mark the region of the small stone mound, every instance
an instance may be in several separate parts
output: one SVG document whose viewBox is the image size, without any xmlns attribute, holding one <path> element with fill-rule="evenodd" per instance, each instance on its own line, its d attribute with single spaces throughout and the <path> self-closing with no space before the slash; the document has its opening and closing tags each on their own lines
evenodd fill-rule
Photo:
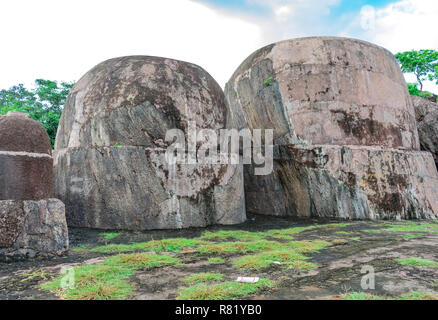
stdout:
<svg viewBox="0 0 438 320">
<path fill-rule="evenodd" d="M 49 138 L 43 126 L 36 121 L 29 119 L 27 114 L 15 112 L 10 112 L 5 116 L 0 116 L 0 259 L 5 260 L 51 254 L 60 255 L 68 250 L 68 232 L 65 217 L 64 203 L 54 198 L 53 163 Z"/>
</svg>

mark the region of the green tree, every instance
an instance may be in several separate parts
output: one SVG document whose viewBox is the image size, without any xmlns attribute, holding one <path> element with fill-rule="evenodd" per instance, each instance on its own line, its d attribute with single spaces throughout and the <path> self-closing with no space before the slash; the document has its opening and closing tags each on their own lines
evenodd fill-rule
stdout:
<svg viewBox="0 0 438 320">
<path fill-rule="evenodd" d="M 32 119 L 40 122 L 45 128 L 49 136 L 53 147 L 55 139 L 58 125 L 65 100 L 74 83 L 61 82 L 59 85 L 56 81 L 37 79 L 35 82 L 35 88 L 30 90 L 26 89 L 23 84 L 16 85 L 7 90 L 0 90 L 0 115 L 4 115 L 9 111 L 16 111 L 28 113 Z"/>
<path fill-rule="evenodd" d="M 414 50 L 398 53 L 395 56 L 401 66 L 402 71 L 405 73 L 412 73 L 416 76 L 418 83 L 420 87 L 419 90 L 422 91 L 423 89 L 423 81 L 428 80 L 432 81 L 437 80 L 438 85 L 438 52 L 434 50 L 421 50 L 417 51 Z"/>
</svg>

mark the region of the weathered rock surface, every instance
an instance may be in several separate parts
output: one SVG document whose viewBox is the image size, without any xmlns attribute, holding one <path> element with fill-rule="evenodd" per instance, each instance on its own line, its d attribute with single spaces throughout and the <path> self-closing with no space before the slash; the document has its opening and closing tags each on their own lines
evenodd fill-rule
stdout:
<svg viewBox="0 0 438 320">
<path fill-rule="evenodd" d="M 420 142 L 422 149 L 431 152 L 433 156 L 438 169 L 438 104 L 426 99 L 416 96 L 411 96 L 415 110 Z"/>
<path fill-rule="evenodd" d="M 330 217 L 350 219 L 399 218 L 435 218 L 438 214 L 437 191 L 438 185 L 438 175 L 433 166 L 433 159 L 429 153 L 419 152 L 420 148 L 414 110 L 403 76 L 393 55 L 384 49 L 369 43 L 353 39 L 326 37 L 291 39 L 259 49 L 243 62 L 227 84 L 225 90 L 228 111 L 227 126 L 231 128 L 273 129 L 275 150 L 273 174 L 265 176 L 254 176 L 252 165 L 245 168 L 245 192 L 247 210 L 255 213 L 273 215 L 289 215 L 301 217 Z"/>
<path fill-rule="evenodd" d="M 28 114 L 19 112 L 9 111 L 6 116 L 0 116 L 0 150 L 3 151 L 37 153 L 51 155 L 51 146 L 49 138 L 43 126 L 35 120 L 30 119 Z"/>
<path fill-rule="evenodd" d="M 210 75 L 201 68 L 193 64 L 162 58 L 143 56 L 134 56 L 112 59 L 99 64 L 78 81 L 67 98 L 57 135 L 55 149 L 55 194 L 66 203 L 68 225 L 108 229 L 167 229 L 205 226 L 216 223 L 225 224 L 241 223 L 246 220 L 243 186 L 243 169 L 241 165 L 204 165 L 184 164 L 168 165 L 164 157 L 166 149 L 172 142 L 164 141 L 168 129 L 181 129 L 188 137 L 188 121 L 195 122 L 197 129 L 223 129 L 226 124 L 226 109 L 222 90 Z"/>
<path fill-rule="evenodd" d="M 11 112 L 4 116 L 0 116 L 0 259 L 10 259 L 22 257 L 33 257 L 37 255 L 61 254 L 68 250 L 68 233 L 64 205 L 60 200 L 54 199 L 53 162 L 49 138 L 43 126 L 37 122 L 28 118 L 28 115 L 16 112 Z"/>
<path fill-rule="evenodd" d="M 404 151 L 393 149 L 383 149 L 375 147 L 339 146 L 324 145 L 307 147 L 285 145 L 275 147 L 274 173 L 266 176 L 253 176 L 253 168 L 249 167 L 245 172 L 245 194 L 248 211 L 279 216 L 295 216 L 301 218 L 315 218 L 372 219 L 425 219 L 434 218 L 438 209 L 438 198 L 436 194 L 438 183 L 431 153 L 412 151 Z"/>
<path fill-rule="evenodd" d="M 419 149 L 415 116 L 403 76 L 395 59 L 391 53 L 382 48 L 362 41 L 341 38 L 317 37 L 284 41 L 263 48 L 257 51 L 244 61 L 234 74 L 226 86 L 226 98 L 230 110 L 227 125 L 236 128 L 274 128 L 274 145 L 303 143 L 308 144 L 355 145 L 377 146 L 413 150 Z M 269 84 L 270 76 L 273 81 Z"/>
<path fill-rule="evenodd" d="M 68 231 L 65 216 L 65 206 L 59 199 L 45 199 L 40 201 L 4 200 L 0 200 L 0 259 L 5 260 L 19 259 L 25 257 L 30 257 L 50 255 L 60 255 L 64 253 L 68 250 Z"/>
<path fill-rule="evenodd" d="M 53 161 L 51 155 L 51 147 L 49 138 L 43 126 L 36 121 L 29 118 L 27 114 L 15 112 L 10 112 L 5 116 L 0 116 L 0 200 L 16 199 L 17 200 L 37 200 L 46 198 L 50 198 L 54 196 L 53 167 Z"/>
</svg>

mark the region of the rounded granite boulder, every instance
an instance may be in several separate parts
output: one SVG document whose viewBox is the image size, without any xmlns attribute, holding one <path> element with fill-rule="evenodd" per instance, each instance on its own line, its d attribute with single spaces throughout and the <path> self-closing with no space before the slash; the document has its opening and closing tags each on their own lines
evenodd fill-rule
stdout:
<svg viewBox="0 0 438 320">
<path fill-rule="evenodd" d="M 414 110 L 402 73 L 393 55 L 385 49 L 370 43 L 353 39 L 330 37 L 311 37 L 284 41 L 267 46 L 250 55 L 239 67 L 226 85 L 225 92 L 228 111 L 227 127 L 239 129 L 273 129 L 274 160 L 272 173 L 264 176 L 253 174 L 254 165 L 245 166 L 245 196 L 247 210 L 253 213 L 284 216 L 355 219 L 438 218 L 438 176 L 431 153 L 421 152 Z"/>
<path fill-rule="evenodd" d="M 55 187 L 57 196 L 66 203 L 68 225 L 108 229 L 168 229 L 205 226 L 216 223 L 223 224 L 241 223 L 246 219 L 243 188 L 243 168 L 239 165 L 193 164 L 179 163 L 171 166 L 165 159 L 165 151 L 172 141 L 166 141 L 166 133 L 172 129 L 179 129 L 187 139 L 189 135 L 189 126 L 195 126 L 197 130 L 206 129 L 218 130 L 226 126 L 226 109 L 222 90 L 213 78 L 203 69 L 193 64 L 164 58 L 146 56 L 131 56 L 112 59 L 97 65 L 78 81 L 67 97 L 57 134 L 55 148 Z"/>
</svg>

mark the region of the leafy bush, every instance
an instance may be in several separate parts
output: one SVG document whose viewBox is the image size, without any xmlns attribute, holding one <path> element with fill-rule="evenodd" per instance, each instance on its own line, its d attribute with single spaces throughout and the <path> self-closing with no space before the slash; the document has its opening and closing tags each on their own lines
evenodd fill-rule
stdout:
<svg viewBox="0 0 438 320">
<path fill-rule="evenodd" d="M 48 133 L 53 148 L 60 118 L 63 106 L 65 102 L 66 98 L 74 83 L 61 82 L 59 85 L 56 81 L 37 79 L 35 82 L 35 88 L 29 90 L 25 88 L 23 84 L 16 85 L 7 90 L 0 90 L 0 115 L 3 115 L 10 111 L 15 111 L 28 113 L 31 118 L 41 123 Z"/>
</svg>

